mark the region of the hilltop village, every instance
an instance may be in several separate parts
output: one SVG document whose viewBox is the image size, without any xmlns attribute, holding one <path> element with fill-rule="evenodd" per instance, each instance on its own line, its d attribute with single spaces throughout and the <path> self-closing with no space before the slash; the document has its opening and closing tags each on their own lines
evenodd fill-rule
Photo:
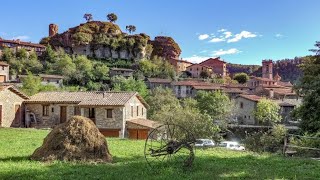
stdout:
<svg viewBox="0 0 320 180">
<path fill-rule="evenodd" d="M 105 136 L 137 138 L 146 138 L 149 131 L 155 126 L 156 122 L 148 119 L 147 113 L 149 106 L 146 102 L 144 94 L 126 91 L 120 87 L 120 91 L 114 91 L 115 84 L 119 79 L 143 82 L 150 92 L 158 88 L 170 88 L 177 99 L 194 98 L 200 92 L 221 92 L 227 95 L 234 104 L 237 110 L 229 119 L 228 126 L 251 128 L 263 127 L 267 124 L 257 121 L 254 114 L 258 102 L 262 99 L 269 99 L 280 106 L 281 123 L 294 130 L 297 124 L 291 116 L 291 112 L 301 104 L 301 97 L 294 91 L 292 82 L 282 80 L 278 72 L 273 67 L 275 62 L 271 60 L 262 60 L 262 66 L 254 72 L 261 75 L 248 74 L 248 79 L 241 83 L 233 79 L 236 74 L 231 74 L 227 68 L 228 62 L 220 57 L 213 57 L 196 64 L 180 58 L 181 50 L 179 46 L 171 37 L 159 36 L 152 40 L 147 34 L 137 34 L 133 35 L 122 32 L 120 28 L 112 22 L 89 21 L 60 33 L 56 24 L 49 24 L 49 36 L 42 39 L 40 43 L 24 42 L 18 39 L 14 40 L 0 39 L 0 54 L 2 58 L 0 62 L 0 127 L 25 127 L 50 128 L 65 121 L 74 115 L 81 115 L 92 119 L 100 130 Z M 33 77 L 41 84 L 42 90 L 29 91 L 37 85 L 25 83 L 29 81 L 34 81 Z M 294 61 L 298 64 L 302 62 L 298 60 Z M 72 85 L 73 89 L 68 89 Z"/>
</svg>

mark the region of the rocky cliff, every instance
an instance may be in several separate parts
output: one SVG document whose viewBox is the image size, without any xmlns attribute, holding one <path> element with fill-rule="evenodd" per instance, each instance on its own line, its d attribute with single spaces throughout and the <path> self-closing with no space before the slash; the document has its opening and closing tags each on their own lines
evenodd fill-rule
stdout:
<svg viewBox="0 0 320 180">
<path fill-rule="evenodd" d="M 49 44 L 55 48 L 63 48 L 68 54 L 85 55 L 93 58 L 116 59 L 139 60 L 145 58 L 149 58 L 154 55 L 162 57 L 179 56 L 181 52 L 178 44 L 170 37 L 156 37 L 155 40 L 150 40 L 149 36 L 143 33 L 139 34 L 131 35 L 122 32 L 118 25 L 109 22 L 91 21 L 92 22 L 83 23 L 60 34 L 55 34 L 49 37 L 43 38 L 40 43 L 43 44 Z"/>
</svg>

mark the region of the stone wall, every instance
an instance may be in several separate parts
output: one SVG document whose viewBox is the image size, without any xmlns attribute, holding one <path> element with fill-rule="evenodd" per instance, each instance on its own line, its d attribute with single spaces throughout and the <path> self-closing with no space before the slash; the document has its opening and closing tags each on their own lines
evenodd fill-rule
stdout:
<svg viewBox="0 0 320 180">
<path fill-rule="evenodd" d="M 13 92 L 8 89 L 3 89 L 5 90 L 0 91 L 0 104 L 2 107 L 2 113 L 1 117 L 2 117 L 0 124 L 0 127 L 22 127 L 23 125 L 23 120 L 24 106 L 22 102 L 25 100 Z M 15 107 L 16 105 L 20 105 L 20 122 L 15 122 L 15 116 L 16 112 L 15 111 Z"/>
<path fill-rule="evenodd" d="M 9 81 L 9 66 L 4 66 L 0 65 L 0 76 L 5 76 L 5 82 Z"/>
<path fill-rule="evenodd" d="M 39 123 L 33 125 L 38 128 L 51 128 L 60 123 L 60 107 L 62 106 L 66 106 L 67 110 L 66 116 L 67 114 L 67 120 L 74 116 L 74 107 L 78 105 L 74 104 L 54 104 L 50 103 L 46 104 L 36 103 L 38 104 L 30 103 L 26 103 L 26 110 L 35 114 L 36 118 Z M 44 106 L 47 105 L 49 106 L 49 115 L 47 116 L 43 116 L 43 106 Z"/>
<path fill-rule="evenodd" d="M 236 105 L 239 109 L 238 114 L 237 112 L 238 120 L 242 118 L 243 124 L 249 124 L 251 125 L 256 124 L 255 118 L 254 117 L 254 113 L 253 113 L 256 108 L 257 104 L 257 102 L 253 101 L 240 97 L 236 98 Z M 241 103 L 243 104 L 242 109 L 241 107 Z M 242 123 L 240 122 L 239 122 L 240 124 Z"/>
<path fill-rule="evenodd" d="M 124 107 L 104 106 L 106 107 L 99 107 L 95 108 L 95 119 L 96 125 L 98 128 L 109 129 L 122 129 L 123 127 L 123 115 Z M 107 109 L 112 109 L 112 118 L 107 118 Z"/>
</svg>

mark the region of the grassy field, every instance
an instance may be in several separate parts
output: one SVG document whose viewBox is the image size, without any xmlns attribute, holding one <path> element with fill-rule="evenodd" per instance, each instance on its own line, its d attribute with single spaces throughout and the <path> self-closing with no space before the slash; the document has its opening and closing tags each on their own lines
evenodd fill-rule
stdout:
<svg viewBox="0 0 320 180">
<path fill-rule="evenodd" d="M 284 158 L 280 156 L 270 155 L 266 154 L 260 155 L 248 152 L 238 152 L 221 149 L 197 150 L 194 167 L 187 171 L 179 168 L 165 167 L 154 169 L 150 169 L 145 162 L 143 151 L 144 147 L 144 141 L 136 141 L 116 139 L 107 139 L 109 147 L 114 159 L 114 163 L 110 164 L 98 164 L 68 163 L 62 162 L 44 163 L 28 160 L 29 157 L 36 148 L 40 146 L 48 131 L 43 130 L 21 129 L 10 129 L 0 128 L 0 179 L 100 179 L 201 179 L 320 179 L 320 162 L 314 160 L 295 158 Z"/>
</svg>

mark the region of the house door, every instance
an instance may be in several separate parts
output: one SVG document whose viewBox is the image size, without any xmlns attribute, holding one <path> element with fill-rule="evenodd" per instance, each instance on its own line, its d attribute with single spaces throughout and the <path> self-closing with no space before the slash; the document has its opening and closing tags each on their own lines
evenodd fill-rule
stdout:
<svg viewBox="0 0 320 180">
<path fill-rule="evenodd" d="M 21 122 L 20 123 L 21 119 L 21 110 L 20 105 L 15 105 L 15 118 L 14 123 L 15 125 L 19 125 Z"/>
<path fill-rule="evenodd" d="M 66 106 L 60 106 L 60 123 L 62 123 L 66 122 L 67 119 L 66 114 L 67 116 L 66 112 L 66 108 L 67 110 Z"/>
<path fill-rule="evenodd" d="M 129 137 L 129 139 L 147 139 L 148 135 L 148 130 L 146 129 L 128 129 Z"/>
<path fill-rule="evenodd" d="M 2 75 L 0 75 L 0 82 L 6 82 L 6 76 Z"/>
<path fill-rule="evenodd" d="M 0 128 L 2 125 L 2 105 L 0 105 Z"/>
</svg>

